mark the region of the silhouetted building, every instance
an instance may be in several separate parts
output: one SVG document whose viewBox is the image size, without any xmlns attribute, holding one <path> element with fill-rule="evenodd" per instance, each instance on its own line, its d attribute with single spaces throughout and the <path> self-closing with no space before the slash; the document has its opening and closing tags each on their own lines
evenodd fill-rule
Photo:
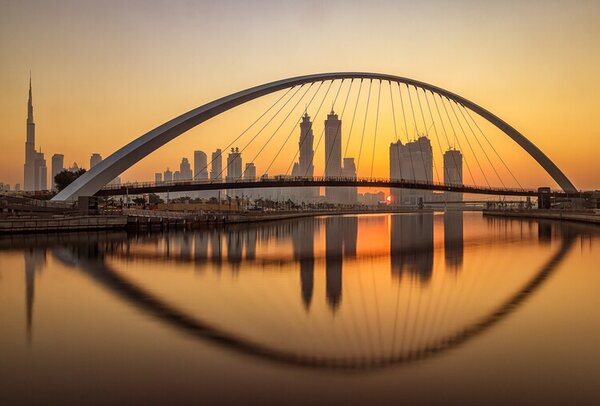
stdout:
<svg viewBox="0 0 600 406">
<path fill-rule="evenodd" d="M 36 153 L 34 161 L 34 176 L 35 190 L 48 190 L 47 183 L 47 170 L 46 163 L 44 155 L 41 151 Z"/>
<path fill-rule="evenodd" d="M 198 151 L 194 151 L 194 180 L 208 180 L 208 170 L 207 155 L 202 151 L 196 150 Z"/>
<path fill-rule="evenodd" d="M 415 141 L 409 142 L 405 145 L 400 141 L 390 144 L 390 180 L 396 180 L 415 181 L 425 183 L 432 183 L 433 179 L 432 175 L 433 171 L 433 155 L 430 140 L 425 136 L 421 136 Z M 427 190 L 405 189 L 390 188 L 392 199 L 392 204 L 397 205 L 409 205 L 414 206 L 419 204 L 419 200 L 427 201 L 431 200 L 432 192 Z"/>
<path fill-rule="evenodd" d="M 242 179 L 242 158 L 238 148 L 231 148 L 230 152 L 227 159 L 227 171 L 226 182 L 235 182 Z M 241 197 L 243 192 L 238 189 L 232 189 L 227 191 L 227 194 L 231 197 Z"/>
<path fill-rule="evenodd" d="M 349 179 L 357 179 L 356 167 L 354 162 L 354 158 L 344 158 L 343 160 L 342 177 Z M 357 191 L 357 187 L 344 187 L 340 189 L 340 193 L 343 197 L 343 202 L 346 204 L 353 204 L 357 203 L 358 197 Z"/>
<path fill-rule="evenodd" d="M 256 168 L 254 164 L 255 163 L 247 163 L 245 167 L 243 176 L 244 180 L 252 181 L 256 180 Z"/>
<path fill-rule="evenodd" d="M 163 178 L 165 182 L 169 182 L 173 181 L 173 174 L 168 167 L 167 169 L 164 173 Z"/>
<path fill-rule="evenodd" d="M 212 153 L 211 160 L 211 168 L 210 179 L 214 181 L 217 180 L 222 180 L 222 171 L 223 173 L 222 164 L 222 153 L 221 149 L 217 149 L 216 151 Z"/>
<path fill-rule="evenodd" d="M 312 126 L 312 122 L 309 115 L 305 112 L 300 123 L 299 152 L 299 161 L 293 165 L 292 177 L 307 177 L 312 178 L 314 175 L 314 152 L 313 148 L 314 140 L 314 136 Z M 295 198 L 292 200 L 310 202 L 319 196 L 319 187 L 304 187 L 302 188 L 296 188 L 288 192 Z"/>
<path fill-rule="evenodd" d="M 313 148 L 314 138 L 312 127 L 312 123 L 309 115 L 305 113 L 300 124 L 299 153 L 299 176 L 306 177 L 312 177 L 314 174 L 314 166 L 313 162 L 314 158 L 314 152 Z"/>
<path fill-rule="evenodd" d="M 162 183 L 162 175 L 163 177 L 162 173 L 158 172 L 159 173 L 155 173 L 155 183 Z"/>
<path fill-rule="evenodd" d="M 90 158 L 90 169 L 92 168 L 101 162 L 102 162 L 102 158 L 100 154 L 96 153 L 93 153 Z"/>
<path fill-rule="evenodd" d="M 29 86 L 28 109 L 26 131 L 25 158 L 24 169 L 24 191 L 32 191 L 40 188 L 38 186 L 39 182 L 36 184 L 36 175 L 35 162 L 38 157 L 38 153 L 35 146 L 35 126 L 33 114 L 32 92 L 31 77 L 30 78 Z"/>
<path fill-rule="evenodd" d="M 193 176 L 193 172 L 192 171 L 191 166 L 187 158 L 183 157 L 181 162 L 180 165 L 179 176 L 179 180 L 192 180 Z"/>
<path fill-rule="evenodd" d="M 243 179 L 246 181 L 253 181 L 257 180 L 256 173 L 256 168 L 254 163 L 247 163 L 244 170 L 243 175 Z M 252 199 L 256 199 L 258 196 L 258 189 L 249 188 L 251 189 L 244 189 L 242 192 L 243 196 Z"/>
<path fill-rule="evenodd" d="M 51 178 L 52 190 L 56 190 L 55 177 L 57 174 L 64 170 L 64 155 L 62 154 L 55 154 L 52 156 L 51 163 Z"/>
<path fill-rule="evenodd" d="M 96 166 L 102 162 L 103 160 L 102 156 L 98 153 L 93 153 L 90 158 L 90 169 Z M 112 180 L 107 184 L 110 186 L 116 186 L 121 184 L 121 178 L 117 176 L 117 177 Z"/>
<path fill-rule="evenodd" d="M 444 184 L 448 185 L 459 186 L 463 186 L 463 174 L 462 155 L 460 151 L 455 149 L 450 149 L 445 152 L 443 157 L 444 173 Z M 448 201 L 463 201 L 463 194 L 456 192 L 446 192 L 446 197 Z"/>
<path fill-rule="evenodd" d="M 341 120 L 339 120 L 337 114 L 332 110 L 328 116 L 324 123 L 325 127 L 325 153 L 324 157 L 325 161 L 325 178 L 340 178 L 342 174 L 341 136 Z M 326 187 L 325 192 L 326 200 L 329 202 L 334 202 L 336 203 L 343 202 L 343 193 L 339 188 L 331 187 Z"/>
</svg>

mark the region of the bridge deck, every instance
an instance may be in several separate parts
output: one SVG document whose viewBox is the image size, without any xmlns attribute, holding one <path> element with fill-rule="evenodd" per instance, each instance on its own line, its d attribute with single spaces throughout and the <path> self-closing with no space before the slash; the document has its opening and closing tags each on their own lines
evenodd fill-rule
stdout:
<svg viewBox="0 0 600 406">
<path fill-rule="evenodd" d="M 107 186 L 97 192 L 95 196 L 136 195 L 134 194 L 177 192 L 190 191 L 203 191 L 233 189 L 284 188 L 295 187 L 370 187 L 412 189 L 477 194 L 507 196 L 528 196 L 537 197 L 540 193 L 534 189 L 519 189 L 497 188 L 463 185 L 448 185 L 434 182 L 430 183 L 401 180 L 377 179 L 327 178 L 288 178 L 282 179 L 275 178 L 271 179 L 251 180 L 243 180 L 232 182 L 195 181 L 191 180 L 155 183 L 151 182 L 126 184 L 117 186 Z M 589 192 L 573 192 L 551 191 L 550 196 L 557 197 L 583 198 L 589 195 Z"/>
</svg>

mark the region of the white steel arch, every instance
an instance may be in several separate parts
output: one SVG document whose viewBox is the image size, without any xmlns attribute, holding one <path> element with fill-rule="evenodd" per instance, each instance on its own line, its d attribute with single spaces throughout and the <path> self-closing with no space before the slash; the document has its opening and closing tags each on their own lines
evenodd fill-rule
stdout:
<svg viewBox="0 0 600 406">
<path fill-rule="evenodd" d="M 252 100 L 280 90 L 304 84 L 329 80 L 354 79 L 367 79 L 397 82 L 427 90 L 452 100 L 473 111 L 494 125 L 511 138 L 537 161 L 565 192 L 576 192 L 577 190 L 573 184 L 566 176 L 545 154 L 523 135 L 507 123 L 486 109 L 456 94 L 424 82 L 398 76 L 378 73 L 352 72 L 337 72 L 335 73 L 321 73 L 295 77 L 276 81 L 250 88 L 221 98 L 196 108 L 169 121 L 141 136 L 118 150 L 84 174 L 56 195 L 52 200 L 58 201 L 75 200 L 80 196 L 91 196 L 116 177 L 143 158 L 168 142 L 201 123 L 228 110 Z"/>
</svg>

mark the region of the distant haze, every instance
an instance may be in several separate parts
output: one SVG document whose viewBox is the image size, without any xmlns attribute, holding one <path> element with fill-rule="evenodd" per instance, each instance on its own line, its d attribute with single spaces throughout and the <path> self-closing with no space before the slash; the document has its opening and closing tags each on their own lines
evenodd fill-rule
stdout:
<svg viewBox="0 0 600 406">
<path fill-rule="evenodd" d="M 230 93 L 262 83 L 295 75 L 331 71 L 376 71 L 414 78 L 451 90 L 487 108 L 517 128 L 554 160 L 579 188 L 598 188 L 600 137 L 600 51 L 600 1 L 509 1 L 497 2 L 465 1 L 250 1 L 1 1 L 0 10 L 0 140 L 3 152 L 0 161 L 0 182 L 22 183 L 29 69 L 32 70 L 37 146 L 41 146 L 49 166 L 52 153 L 64 153 L 66 167 L 75 162 L 87 168 L 91 153 L 98 152 L 105 158 L 127 142 L 183 112 Z M 152 180 L 154 172 L 177 168 L 182 156 L 193 159 L 193 149 L 213 150 L 215 136 L 241 127 L 222 120 L 219 128 L 204 124 L 150 156 L 125 173 L 122 180 Z M 524 170 L 520 175 L 535 185 L 548 179 Z M 376 167 L 376 175 L 386 175 L 386 166 Z M 319 131 L 323 120 L 317 117 Z M 250 122 L 250 111 L 243 121 Z"/>
</svg>

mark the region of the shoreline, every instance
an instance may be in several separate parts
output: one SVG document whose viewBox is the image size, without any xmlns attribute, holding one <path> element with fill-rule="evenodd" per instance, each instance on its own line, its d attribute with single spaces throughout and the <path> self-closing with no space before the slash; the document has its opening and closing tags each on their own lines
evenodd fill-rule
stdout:
<svg viewBox="0 0 600 406">
<path fill-rule="evenodd" d="M 599 225 L 600 223 L 600 211 L 581 211 L 573 212 L 557 210 L 546 210 L 538 209 L 536 210 L 481 210 L 484 216 L 496 217 L 517 218 L 539 220 L 551 220 L 575 222 Z"/>
<path fill-rule="evenodd" d="M 298 212 L 260 213 L 191 213 L 179 212 L 131 211 L 120 214 L 106 215 L 65 215 L 45 217 L 32 217 L 28 216 L 0 219 L 0 235 L 15 234 L 46 234 L 79 231 L 118 230 L 158 230 L 178 228 L 194 228 L 274 221 L 308 217 L 367 214 L 379 214 L 425 212 L 434 212 L 434 210 L 392 209 L 367 211 L 363 210 L 325 210 Z"/>
</svg>

